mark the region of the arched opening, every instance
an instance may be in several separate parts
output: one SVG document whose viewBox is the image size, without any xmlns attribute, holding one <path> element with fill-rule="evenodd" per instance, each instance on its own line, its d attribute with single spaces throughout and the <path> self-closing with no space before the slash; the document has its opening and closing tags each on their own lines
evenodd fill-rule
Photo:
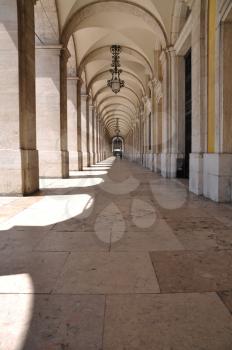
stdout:
<svg viewBox="0 0 232 350">
<path fill-rule="evenodd" d="M 122 158 L 124 151 L 124 139 L 122 137 L 118 136 L 117 136 L 112 139 L 112 152 L 113 156 L 119 157 Z"/>
</svg>

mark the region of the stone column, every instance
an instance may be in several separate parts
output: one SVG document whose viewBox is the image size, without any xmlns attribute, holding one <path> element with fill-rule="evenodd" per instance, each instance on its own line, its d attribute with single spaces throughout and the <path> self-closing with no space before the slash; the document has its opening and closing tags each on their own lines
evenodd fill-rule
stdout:
<svg viewBox="0 0 232 350">
<path fill-rule="evenodd" d="M 67 90 L 68 100 L 67 109 L 68 107 L 68 139 L 69 161 L 69 166 L 71 171 L 79 170 L 78 163 L 78 134 L 77 111 L 77 89 L 78 79 L 80 78 L 73 77 L 69 77 L 67 81 L 68 86 Z"/>
<path fill-rule="evenodd" d="M 68 177 L 68 163 L 67 140 L 67 86 L 66 71 L 65 66 L 67 62 L 66 52 L 62 53 L 62 47 L 58 45 L 44 46 L 36 47 L 36 92 L 37 134 L 37 140 L 39 155 L 40 176 L 45 177 Z"/>
<path fill-rule="evenodd" d="M 163 177 L 170 177 L 170 137 L 171 133 L 170 116 L 170 91 L 171 87 L 169 57 L 169 53 L 166 51 L 162 51 L 160 58 L 162 66 L 163 84 L 163 91 L 162 122 L 162 143 L 161 166 L 161 173 Z"/>
<path fill-rule="evenodd" d="M 95 148 L 96 156 L 95 154 L 96 163 L 100 162 L 99 161 L 99 123 L 98 119 L 99 119 L 98 113 L 96 108 L 95 126 L 95 131 L 96 129 L 95 136 Z"/>
<path fill-rule="evenodd" d="M 156 80 L 152 82 L 152 90 L 153 100 L 154 118 L 153 122 L 154 128 L 154 135 L 153 140 L 154 138 L 153 151 L 153 158 L 154 166 L 153 168 L 154 172 L 159 172 L 160 168 L 159 162 L 160 158 L 159 149 L 159 108 L 158 110 L 159 97 L 157 91 L 158 93 L 158 87 L 157 87 L 160 83 L 157 78 Z"/>
<path fill-rule="evenodd" d="M 170 171 L 169 176 L 173 178 L 177 177 L 177 163 L 178 159 L 184 159 L 184 154 L 183 141 L 185 138 L 185 133 L 184 128 L 185 124 L 183 119 L 184 113 L 182 109 L 183 104 L 182 103 L 180 93 L 183 97 L 184 88 L 184 84 L 183 82 L 184 78 L 182 69 L 184 61 L 183 57 L 177 56 L 175 51 L 173 48 L 169 48 L 170 62 L 171 84 L 171 97 L 170 130 L 170 150 L 171 154 L 170 163 Z M 180 131 L 180 125 L 183 128 Z"/>
<path fill-rule="evenodd" d="M 142 164 L 143 160 L 143 130 L 142 117 L 142 113 L 140 109 L 139 116 L 139 136 L 140 140 L 139 147 L 139 163 Z"/>
<path fill-rule="evenodd" d="M 90 167 L 93 163 L 93 113 L 94 107 L 91 102 L 90 104 L 89 102 L 89 151 Z"/>
<path fill-rule="evenodd" d="M 88 129 L 88 122 L 87 124 L 89 112 L 88 109 L 88 98 L 89 96 L 85 94 L 81 94 L 81 133 L 82 151 L 83 167 L 85 167 L 89 166 L 89 149 L 88 142 L 89 138 Z"/>
<path fill-rule="evenodd" d="M 38 164 L 38 154 L 36 148 L 35 86 L 35 61 L 34 38 L 34 3 L 30 1 L 19 1 L 13 0 L 0 2 L 0 20 L 1 24 L 0 29 L 1 40 L 0 53 L 0 74 L 1 78 L 0 93 L 0 193 L 5 194 L 29 194 L 35 192 L 39 187 Z"/>
<path fill-rule="evenodd" d="M 83 170 L 83 163 L 82 144 L 82 115 L 81 110 L 82 112 L 81 95 L 81 81 L 79 80 L 77 84 L 77 143 L 78 161 L 78 170 L 81 171 Z"/>
<path fill-rule="evenodd" d="M 104 157 L 103 151 L 104 153 L 103 144 L 103 124 L 101 119 L 100 122 L 100 135 L 99 133 L 100 141 L 100 159 L 101 161 L 105 158 Z"/>
<path fill-rule="evenodd" d="M 67 133 L 68 135 L 67 122 L 67 63 L 70 56 L 70 54 L 67 48 L 63 49 L 62 49 L 60 57 L 60 116 L 61 132 L 60 136 L 61 140 L 62 165 L 62 177 L 64 178 L 68 178 L 69 176 L 69 161 L 68 144 L 68 140 Z"/>
<path fill-rule="evenodd" d="M 190 155 L 190 169 L 189 190 L 199 195 L 203 194 L 203 155 L 206 150 L 206 131 L 207 115 L 206 111 L 207 107 L 207 96 L 206 73 L 206 59 L 205 26 L 206 8 L 205 1 L 197 1 L 193 3 L 192 12 L 192 34 L 191 38 L 192 42 L 191 44 L 192 48 L 192 152 Z"/>
<path fill-rule="evenodd" d="M 92 111 L 92 164 L 95 164 L 96 162 L 96 108 L 97 107 L 93 106 Z"/>
<path fill-rule="evenodd" d="M 211 137 L 215 136 L 215 153 L 211 153 L 208 145 L 208 153 L 204 155 L 204 177 L 203 194 L 207 197 L 218 202 L 232 202 L 232 102 L 231 98 L 232 94 L 232 81 L 231 83 L 232 71 L 231 61 L 232 53 L 232 48 L 231 44 L 232 40 L 232 24 L 231 20 L 232 16 L 232 5 L 230 1 L 227 2 L 217 1 L 217 8 L 215 38 L 216 47 L 215 50 L 215 63 L 216 67 L 215 78 L 216 82 L 215 91 L 216 98 L 215 109 L 215 120 L 216 124 L 215 131 L 215 135 L 211 135 Z M 211 86 L 212 91 L 215 86 Z M 210 32 L 213 28 L 209 28 Z"/>
</svg>

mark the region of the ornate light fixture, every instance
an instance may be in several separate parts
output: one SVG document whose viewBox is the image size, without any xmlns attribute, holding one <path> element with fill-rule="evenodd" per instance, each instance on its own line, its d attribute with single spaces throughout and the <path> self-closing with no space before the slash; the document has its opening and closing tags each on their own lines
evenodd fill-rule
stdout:
<svg viewBox="0 0 232 350">
<path fill-rule="evenodd" d="M 125 82 L 124 81 L 120 79 L 120 74 L 121 76 L 122 70 L 118 68 L 122 65 L 120 65 L 120 59 L 121 47 L 118 45 L 113 45 L 112 47 L 111 45 L 112 61 L 112 65 L 113 69 L 110 69 L 110 74 L 111 72 L 112 76 L 111 80 L 108 80 L 107 84 L 112 90 L 116 95 L 119 91 L 120 93 L 120 89 L 125 86 Z"/>
<path fill-rule="evenodd" d="M 116 118 L 116 125 L 115 132 L 118 140 L 120 132 L 119 125 L 119 118 Z"/>
</svg>

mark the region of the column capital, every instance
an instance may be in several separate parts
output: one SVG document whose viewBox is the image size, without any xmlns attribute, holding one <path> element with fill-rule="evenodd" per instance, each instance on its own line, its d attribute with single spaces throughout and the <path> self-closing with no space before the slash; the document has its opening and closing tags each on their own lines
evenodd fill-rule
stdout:
<svg viewBox="0 0 232 350">
<path fill-rule="evenodd" d="M 36 45 L 35 48 L 37 53 L 43 53 L 41 54 L 46 55 L 51 56 L 49 55 L 61 56 L 62 51 L 63 47 L 62 45 L 58 44 L 54 44 L 49 45 Z"/>
<path fill-rule="evenodd" d="M 90 104 L 89 107 L 90 108 L 95 111 L 96 111 L 96 106 L 94 104 Z"/>
<path fill-rule="evenodd" d="M 174 46 L 170 46 L 166 48 L 166 52 L 172 54 L 170 55 L 175 55 L 176 54 L 176 50 L 175 50 Z"/>
<path fill-rule="evenodd" d="M 67 80 L 72 81 L 79 81 L 82 79 L 78 76 L 67 76 Z"/>
<path fill-rule="evenodd" d="M 63 46 L 60 44 L 52 44 L 46 45 L 47 44 L 43 45 L 37 45 L 36 44 L 35 49 L 40 50 L 62 50 Z"/>
<path fill-rule="evenodd" d="M 166 54 L 166 50 L 162 50 L 162 51 L 159 58 L 160 58 L 160 61 L 163 66 L 166 62 L 167 58 Z"/>
<path fill-rule="evenodd" d="M 86 94 L 81 93 L 83 94 L 79 95 L 82 97 L 80 98 L 86 101 L 89 99 L 90 95 Z"/>
<path fill-rule="evenodd" d="M 71 56 L 70 52 L 67 47 L 62 47 L 61 50 L 61 54 L 63 59 L 67 62 L 68 60 Z"/>
</svg>

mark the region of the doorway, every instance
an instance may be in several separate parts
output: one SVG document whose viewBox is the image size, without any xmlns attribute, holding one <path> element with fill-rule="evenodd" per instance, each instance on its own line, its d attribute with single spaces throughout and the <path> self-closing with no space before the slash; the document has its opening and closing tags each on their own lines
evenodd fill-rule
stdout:
<svg viewBox="0 0 232 350">
<path fill-rule="evenodd" d="M 192 148 L 192 74 L 191 53 L 191 49 L 190 49 L 185 56 L 185 148 L 184 169 L 184 176 L 185 178 L 189 178 L 189 171 L 190 155 Z"/>
</svg>

